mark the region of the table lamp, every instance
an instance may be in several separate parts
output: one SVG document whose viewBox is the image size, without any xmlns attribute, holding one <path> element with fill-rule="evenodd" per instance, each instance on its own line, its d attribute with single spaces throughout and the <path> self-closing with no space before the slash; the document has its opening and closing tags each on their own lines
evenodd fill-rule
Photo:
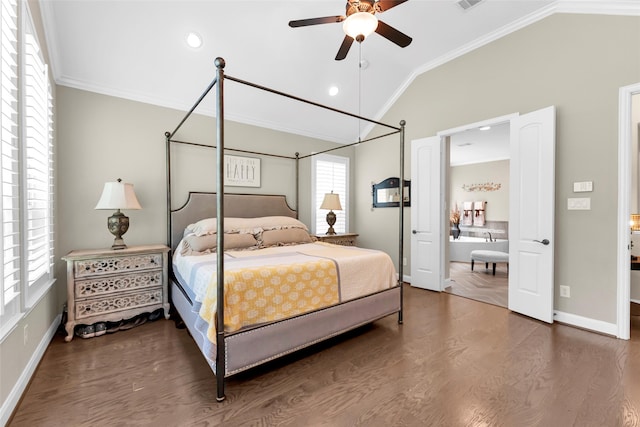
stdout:
<svg viewBox="0 0 640 427">
<path fill-rule="evenodd" d="M 329 228 L 326 234 L 331 235 L 337 234 L 336 233 L 333 227 L 336 221 L 336 215 L 332 210 L 342 210 L 340 202 L 339 195 L 332 192 L 325 194 L 324 199 L 319 209 L 326 209 L 330 210 L 326 217 Z"/>
<path fill-rule="evenodd" d="M 132 184 L 124 183 L 119 178 L 116 182 L 107 182 L 104 186 L 103 192 L 95 208 L 97 210 L 116 210 L 113 215 L 108 218 L 108 229 L 115 237 L 114 242 L 111 248 L 114 250 L 124 249 L 127 247 L 122 238 L 129 228 L 129 218 L 119 211 L 122 209 L 142 209 L 136 197 Z"/>
</svg>

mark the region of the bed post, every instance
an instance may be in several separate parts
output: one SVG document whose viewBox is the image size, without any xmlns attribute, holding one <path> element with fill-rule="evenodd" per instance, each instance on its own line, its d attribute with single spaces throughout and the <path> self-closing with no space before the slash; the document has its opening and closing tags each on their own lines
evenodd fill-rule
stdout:
<svg viewBox="0 0 640 427">
<path fill-rule="evenodd" d="M 296 216 L 299 220 L 299 208 L 300 210 L 299 198 L 299 152 L 295 152 L 295 160 L 296 178 L 295 197 L 296 203 L 295 207 L 296 212 Z"/>
<path fill-rule="evenodd" d="M 224 102 L 223 95 L 225 62 L 223 58 L 217 57 L 214 62 L 217 69 L 216 113 L 216 135 L 217 139 L 216 162 L 217 173 L 216 186 L 216 207 L 217 229 L 224 230 L 224 175 L 223 171 L 224 153 Z M 224 232 L 217 232 L 217 270 L 218 284 L 217 291 L 216 346 L 217 350 L 216 357 L 216 369 L 217 393 L 216 401 L 220 402 L 225 399 L 224 386 L 224 381 L 226 372 L 225 359 L 224 318 L 224 266 L 223 262 L 224 250 Z"/>
<path fill-rule="evenodd" d="M 404 145 L 405 126 L 406 122 L 401 119 L 400 124 L 401 128 L 400 133 L 400 186 L 399 221 L 399 275 L 400 297 L 400 310 L 398 313 L 398 323 L 402 325 L 403 321 L 403 270 L 404 262 L 403 251 L 404 243 L 403 241 L 404 233 L 404 159 L 405 152 Z"/>
<path fill-rule="evenodd" d="M 167 210 L 167 244 L 171 249 L 172 245 L 171 224 L 171 175 L 171 168 L 170 164 L 171 160 L 170 151 L 170 139 L 171 135 L 169 131 L 165 132 L 166 146 L 166 172 Z M 171 269 L 172 263 L 169 263 Z"/>
</svg>

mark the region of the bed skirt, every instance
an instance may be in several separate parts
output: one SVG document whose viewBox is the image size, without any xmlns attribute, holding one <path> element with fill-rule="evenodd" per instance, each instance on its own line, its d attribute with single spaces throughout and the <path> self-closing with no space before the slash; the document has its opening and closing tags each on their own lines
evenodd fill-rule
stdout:
<svg viewBox="0 0 640 427">
<path fill-rule="evenodd" d="M 297 316 L 227 335 L 225 339 L 225 377 L 230 376 L 309 346 L 400 311 L 401 307 L 400 287 L 396 286 L 373 294 Z M 204 355 L 205 342 L 206 338 L 195 327 L 198 314 L 192 310 L 192 304 L 178 283 L 171 281 L 172 305 L 176 308 L 201 351 Z M 213 372 L 216 373 L 215 360 L 205 357 Z"/>
</svg>

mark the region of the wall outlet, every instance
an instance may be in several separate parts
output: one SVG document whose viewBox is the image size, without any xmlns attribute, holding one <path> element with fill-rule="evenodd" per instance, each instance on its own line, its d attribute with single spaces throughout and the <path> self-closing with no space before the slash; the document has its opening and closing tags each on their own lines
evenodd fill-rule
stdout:
<svg viewBox="0 0 640 427">
<path fill-rule="evenodd" d="M 24 326 L 23 331 L 23 343 L 26 347 L 28 340 L 28 324 Z"/>
<path fill-rule="evenodd" d="M 559 287 L 560 291 L 560 297 L 570 298 L 570 287 L 565 285 L 562 285 Z"/>
</svg>

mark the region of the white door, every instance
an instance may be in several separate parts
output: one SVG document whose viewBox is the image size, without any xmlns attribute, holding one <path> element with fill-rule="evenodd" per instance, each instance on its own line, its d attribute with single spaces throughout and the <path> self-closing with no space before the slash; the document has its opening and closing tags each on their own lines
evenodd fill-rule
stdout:
<svg viewBox="0 0 640 427">
<path fill-rule="evenodd" d="M 443 251 L 444 245 L 442 237 L 442 207 L 444 203 L 441 190 L 441 167 L 442 145 L 440 136 L 411 141 L 411 286 L 437 291 L 442 291 Z"/>
<path fill-rule="evenodd" d="M 543 109 L 511 119 L 510 204 L 509 243 L 509 288 L 508 309 L 549 323 L 553 322 L 554 276 L 554 208 L 555 186 L 555 106 Z"/>
</svg>

